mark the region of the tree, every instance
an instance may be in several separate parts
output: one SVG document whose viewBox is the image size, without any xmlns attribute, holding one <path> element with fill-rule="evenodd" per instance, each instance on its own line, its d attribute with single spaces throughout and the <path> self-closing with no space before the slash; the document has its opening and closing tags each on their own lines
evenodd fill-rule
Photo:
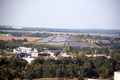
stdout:
<svg viewBox="0 0 120 80">
<path fill-rule="evenodd" d="M 63 49 L 63 51 L 67 52 L 67 53 L 71 51 L 71 47 L 67 45 L 65 45 Z"/>
</svg>

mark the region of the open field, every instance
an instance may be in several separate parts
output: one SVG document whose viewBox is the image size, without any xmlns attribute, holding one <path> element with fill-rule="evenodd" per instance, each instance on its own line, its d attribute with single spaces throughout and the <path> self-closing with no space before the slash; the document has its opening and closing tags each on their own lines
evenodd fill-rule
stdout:
<svg viewBox="0 0 120 80">
<path fill-rule="evenodd" d="M 69 45 L 75 47 L 84 47 L 97 46 L 95 44 L 89 43 L 80 42 L 79 38 L 73 37 L 74 36 L 64 35 L 56 35 L 52 36 L 45 38 L 41 40 L 35 41 L 36 43 L 43 44 L 54 45 L 58 46 Z"/>
<path fill-rule="evenodd" d="M 7 36 L 0 36 L 0 40 L 2 40 L 6 41 L 14 39 L 17 40 L 22 40 L 26 39 L 30 42 L 40 40 L 43 38 L 35 37 L 26 37 L 22 36 L 24 37 L 19 37 Z"/>
</svg>

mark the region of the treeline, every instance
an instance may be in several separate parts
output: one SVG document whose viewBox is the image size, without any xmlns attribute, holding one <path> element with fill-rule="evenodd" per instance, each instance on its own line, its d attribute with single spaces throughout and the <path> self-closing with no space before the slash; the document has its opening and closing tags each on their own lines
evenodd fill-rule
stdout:
<svg viewBox="0 0 120 80">
<path fill-rule="evenodd" d="M 34 73 L 30 73 L 28 77 L 30 78 L 34 78 L 49 77 L 67 77 L 71 78 L 75 77 L 84 78 L 109 78 L 113 76 L 114 71 L 119 70 L 120 68 L 119 60 L 115 60 L 119 58 L 117 56 L 117 58 L 113 58 L 109 59 L 104 57 L 90 58 L 83 57 L 85 58 L 76 57 L 78 58 L 72 58 L 74 59 L 69 58 L 65 58 L 57 60 L 44 60 L 38 59 L 31 63 L 32 67 L 32 69 L 30 66 L 29 71 Z M 120 60 L 120 55 L 119 57 Z M 32 76 L 33 75 L 35 76 Z"/>
<path fill-rule="evenodd" d="M 57 60 L 52 60 L 54 59 L 49 60 L 39 59 L 34 60 L 31 64 L 28 64 L 25 60 L 21 59 L 13 58 L 0 58 L 0 80 L 4 80 L 6 79 L 10 80 L 17 79 L 29 79 L 46 78 L 54 78 L 58 77 L 77 78 L 108 78 L 113 77 L 113 75 L 114 71 L 119 70 L 120 70 L 120 56 L 118 53 L 111 58 L 100 57 L 94 58 L 81 57 L 71 58 L 61 58 Z"/>
<path fill-rule="evenodd" d="M 13 40 L 7 41 L 0 40 L 0 49 L 3 50 L 11 50 L 20 46 L 23 46 L 23 43 L 28 41 L 26 39 L 22 40 L 17 40 L 11 39 Z"/>
<path fill-rule="evenodd" d="M 5 25 L 0 25 L 0 30 L 14 30 L 13 26 Z"/>
<path fill-rule="evenodd" d="M 17 40 L 11 39 L 13 40 L 7 41 L 0 40 L 0 51 L 11 51 L 9 52 L 13 51 L 13 49 L 20 47 L 24 47 L 22 46 L 27 47 L 36 48 L 39 52 L 43 51 L 45 49 L 53 49 L 51 50 L 55 49 L 53 50 L 58 49 L 63 49 L 63 47 L 55 46 L 46 45 L 42 44 L 24 44 L 28 41 L 26 39 L 22 40 Z"/>
<path fill-rule="evenodd" d="M 110 36 L 106 36 L 94 35 L 86 34 L 88 35 L 80 34 L 82 35 L 77 35 L 75 36 L 81 39 L 89 39 L 102 40 L 110 40 L 110 41 L 114 39 L 114 38 Z"/>
<path fill-rule="evenodd" d="M 12 35 L 13 36 L 21 36 L 34 37 L 41 37 L 46 38 L 44 37 L 52 36 L 52 34 L 44 33 L 33 33 L 21 32 L 7 32 L 7 33 Z"/>
<path fill-rule="evenodd" d="M 85 40 L 90 39 L 98 40 L 100 42 L 96 43 L 95 44 L 101 47 L 107 46 L 105 47 L 111 47 L 117 49 L 115 48 L 120 49 L 120 41 L 119 43 L 120 39 L 119 37 L 114 38 L 116 37 L 110 36 L 102 36 L 98 35 L 100 36 L 96 35 L 92 35 L 86 34 L 88 35 L 76 35 L 76 37 L 78 37 L 80 39 L 87 39 Z M 109 42 L 104 42 L 101 40 L 107 40 Z"/>
</svg>

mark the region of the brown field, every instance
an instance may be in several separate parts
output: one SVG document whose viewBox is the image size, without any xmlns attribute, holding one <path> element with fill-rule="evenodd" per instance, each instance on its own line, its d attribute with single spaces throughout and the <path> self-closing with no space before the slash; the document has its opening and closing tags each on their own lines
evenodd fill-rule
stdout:
<svg viewBox="0 0 120 80">
<path fill-rule="evenodd" d="M 36 80 L 77 80 L 79 79 L 73 78 L 74 79 L 64 78 L 41 78 L 37 79 L 33 79 Z"/>
<path fill-rule="evenodd" d="M 35 80 L 80 80 L 82 79 L 72 78 L 73 79 L 67 78 L 41 78 L 37 79 L 32 79 Z M 97 80 L 113 80 L 111 79 L 94 79 Z M 84 78 L 84 80 L 87 80 L 91 78 L 89 78 Z"/>
<path fill-rule="evenodd" d="M 19 37 L 7 36 L 0 36 L 0 40 L 2 40 L 6 41 L 14 39 L 17 40 L 22 40 L 26 39 L 30 42 L 40 40 L 44 38 L 36 37 L 26 37 L 22 36 L 24 37 Z"/>
</svg>

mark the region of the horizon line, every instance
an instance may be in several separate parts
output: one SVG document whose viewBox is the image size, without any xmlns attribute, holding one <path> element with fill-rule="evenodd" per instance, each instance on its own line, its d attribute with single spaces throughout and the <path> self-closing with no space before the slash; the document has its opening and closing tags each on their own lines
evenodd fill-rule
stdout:
<svg viewBox="0 0 120 80">
<path fill-rule="evenodd" d="M 43 28 L 56 29 L 108 29 L 106 30 L 113 29 L 120 29 L 120 28 L 70 28 L 58 27 L 50 27 L 44 26 L 46 27 L 42 27 L 38 26 L 40 27 L 36 26 L 28 26 L 24 27 L 26 26 L 20 27 L 22 26 L 9 25 L 0 25 L 1 26 L 7 26 L 15 28 L 22 28 L 20 29 L 25 28 Z M 96 27 L 97 27 L 97 26 L 96 25 Z"/>
</svg>

